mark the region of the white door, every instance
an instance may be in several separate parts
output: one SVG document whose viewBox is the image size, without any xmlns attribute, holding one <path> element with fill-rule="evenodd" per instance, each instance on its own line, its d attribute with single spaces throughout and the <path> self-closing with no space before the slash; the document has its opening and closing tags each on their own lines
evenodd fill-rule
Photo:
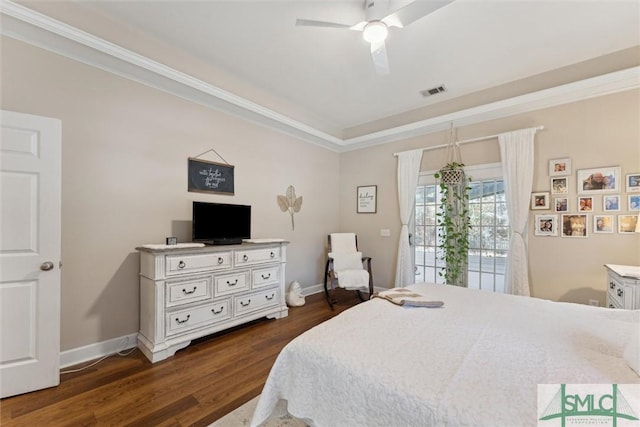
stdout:
<svg viewBox="0 0 640 427">
<path fill-rule="evenodd" d="M 59 385 L 60 319 L 61 176 L 61 124 L 59 120 L 0 110 L 1 130 L 0 153 L 0 398 Z"/>
</svg>

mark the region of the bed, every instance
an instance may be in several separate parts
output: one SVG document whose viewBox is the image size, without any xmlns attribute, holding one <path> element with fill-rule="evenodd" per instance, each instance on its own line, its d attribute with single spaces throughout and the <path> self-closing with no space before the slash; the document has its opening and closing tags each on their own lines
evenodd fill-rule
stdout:
<svg viewBox="0 0 640 427">
<path fill-rule="evenodd" d="M 537 384 L 638 384 L 638 344 L 640 332 L 640 311 L 617 310 L 433 284 L 416 284 L 408 288 L 427 299 L 444 301 L 444 306 L 437 308 L 397 306 L 379 297 L 360 304 L 321 324 L 294 339 L 280 353 L 270 373 L 253 416 L 251 426 L 258 426 L 270 416 L 288 412 L 312 426 L 459 426 L 521 426 L 537 424 Z"/>
</svg>

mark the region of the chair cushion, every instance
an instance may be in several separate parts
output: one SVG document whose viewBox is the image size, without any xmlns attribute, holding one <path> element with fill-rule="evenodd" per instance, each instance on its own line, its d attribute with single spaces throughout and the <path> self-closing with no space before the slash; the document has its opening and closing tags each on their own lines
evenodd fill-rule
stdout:
<svg viewBox="0 0 640 427">
<path fill-rule="evenodd" d="M 362 259 L 362 252 L 330 252 L 329 257 L 333 258 L 334 262 L 333 266 L 334 271 L 338 272 L 345 270 L 363 270 Z"/>
</svg>

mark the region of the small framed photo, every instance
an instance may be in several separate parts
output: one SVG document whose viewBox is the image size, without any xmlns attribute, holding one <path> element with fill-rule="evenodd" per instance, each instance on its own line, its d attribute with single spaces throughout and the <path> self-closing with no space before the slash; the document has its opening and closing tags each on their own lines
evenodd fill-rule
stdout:
<svg viewBox="0 0 640 427">
<path fill-rule="evenodd" d="M 565 176 L 571 174 L 571 158 L 562 158 L 560 159 L 553 159 L 549 161 L 549 176 Z"/>
<path fill-rule="evenodd" d="M 614 232 L 614 215 L 593 215 L 593 232 L 596 233 L 609 233 L 609 234 Z"/>
<path fill-rule="evenodd" d="M 531 210 L 544 210 L 550 208 L 549 203 L 550 196 L 549 192 L 535 192 L 537 193 L 532 193 L 531 198 Z"/>
<path fill-rule="evenodd" d="M 584 238 L 588 237 L 588 218 L 587 214 L 562 214 L 562 237 L 579 237 Z"/>
<path fill-rule="evenodd" d="M 558 229 L 557 224 L 557 215 L 535 215 L 535 236 L 557 236 Z"/>
<path fill-rule="evenodd" d="M 635 233 L 636 224 L 638 215 L 618 215 L 618 233 L 622 234 L 631 233 Z"/>
<path fill-rule="evenodd" d="M 357 186 L 357 213 L 376 213 L 377 209 L 377 185 L 372 185 L 368 186 Z"/>
<path fill-rule="evenodd" d="M 626 191 L 629 192 L 640 192 L 640 173 L 631 173 L 633 174 L 628 174 L 627 173 L 625 183 L 626 181 Z"/>
<path fill-rule="evenodd" d="M 569 182 L 569 177 L 558 177 L 554 178 L 551 178 L 551 194 L 568 194 Z"/>
<path fill-rule="evenodd" d="M 581 212 L 592 212 L 593 210 L 593 197 L 589 196 L 587 197 L 583 196 L 579 196 L 578 199 L 578 211 Z"/>
<path fill-rule="evenodd" d="M 630 194 L 632 195 L 628 195 L 628 211 L 640 211 L 640 194 Z"/>
<path fill-rule="evenodd" d="M 619 211 L 620 209 L 620 195 L 604 195 L 603 198 L 603 210 L 606 211 Z"/>
<path fill-rule="evenodd" d="M 166 245 L 177 245 L 178 241 L 177 242 L 177 237 L 166 237 Z"/>
<path fill-rule="evenodd" d="M 578 194 L 594 194 L 612 192 L 619 192 L 620 187 L 619 182 L 621 178 L 621 167 L 601 167 L 597 168 L 577 170 L 577 188 Z"/>
<path fill-rule="evenodd" d="M 566 197 L 558 197 L 554 198 L 554 208 L 555 212 L 568 212 L 569 210 L 569 199 Z"/>
</svg>

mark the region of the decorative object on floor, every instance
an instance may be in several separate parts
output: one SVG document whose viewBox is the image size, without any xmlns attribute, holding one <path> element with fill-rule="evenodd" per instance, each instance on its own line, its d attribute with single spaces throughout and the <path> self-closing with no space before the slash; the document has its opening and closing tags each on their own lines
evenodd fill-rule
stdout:
<svg viewBox="0 0 640 427">
<path fill-rule="evenodd" d="M 295 189 L 293 186 L 289 186 L 287 189 L 286 195 L 278 195 L 277 198 L 278 205 L 279 205 L 282 212 L 289 212 L 291 216 L 291 220 L 292 230 L 295 230 L 294 217 L 294 213 L 300 212 L 303 200 L 302 196 L 296 198 Z"/>
<path fill-rule="evenodd" d="M 218 193 L 234 195 L 234 166 L 226 162 L 213 148 L 193 158 L 188 158 L 188 191 L 193 192 Z M 203 155 L 213 151 L 224 163 L 214 162 L 198 159 Z"/>
<path fill-rule="evenodd" d="M 260 395 L 256 397 L 213 423 L 208 427 L 232 427 L 249 426 Z M 262 427 L 308 427 L 303 421 L 288 414 L 280 416 L 274 416 L 266 420 L 265 423 L 260 426 Z"/>
<path fill-rule="evenodd" d="M 447 164 L 434 175 L 439 182 L 442 210 L 437 213 L 439 247 L 441 251 L 440 261 L 444 261 L 445 267 L 440 270 L 439 275 L 444 276 L 446 284 L 467 287 L 467 280 L 468 236 L 470 228 L 470 218 L 468 209 L 469 185 L 470 178 L 466 178 L 459 147 L 455 142 L 455 138 L 453 126 L 451 126 L 447 151 Z"/>
<path fill-rule="evenodd" d="M 377 185 L 371 185 L 369 186 L 361 186 L 357 187 L 357 213 L 377 213 Z"/>
<path fill-rule="evenodd" d="M 286 301 L 289 306 L 303 306 L 305 303 L 305 297 L 302 292 L 301 286 L 298 281 L 293 281 L 290 285 L 289 291 L 287 295 Z"/>
</svg>

